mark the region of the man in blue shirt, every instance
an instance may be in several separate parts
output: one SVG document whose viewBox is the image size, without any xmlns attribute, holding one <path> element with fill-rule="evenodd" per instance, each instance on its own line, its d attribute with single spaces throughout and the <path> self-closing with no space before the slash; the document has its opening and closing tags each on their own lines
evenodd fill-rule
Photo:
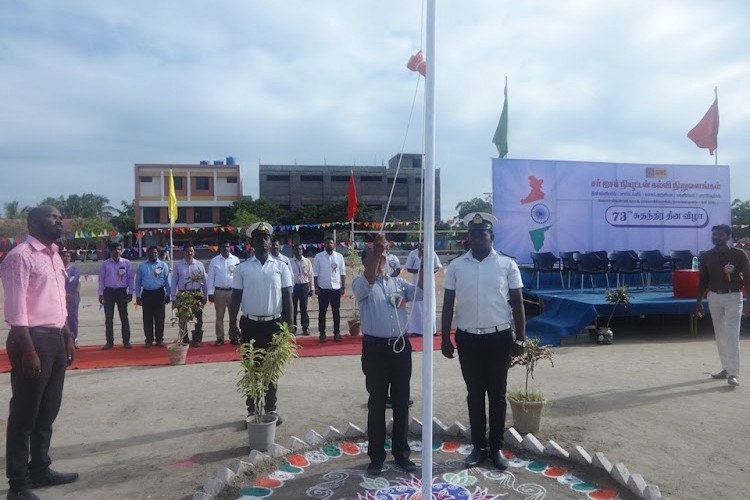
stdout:
<svg viewBox="0 0 750 500">
<path fill-rule="evenodd" d="M 371 462 L 367 468 L 367 474 L 376 475 L 381 474 L 386 456 L 385 447 L 386 428 L 385 419 L 386 399 L 390 390 L 393 412 L 392 451 L 396 465 L 407 472 L 416 471 L 416 464 L 409 459 L 410 449 L 407 439 L 409 415 L 409 396 L 412 365 L 410 340 L 404 334 L 407 324 L 405 302 L 421 298 L 421 292 L 415 286 L 400 278 L 392 278 L 386 274 L 384 253 L 387 244 L 383 233 L 376 235 L 372 248 L 366 248 L 361 255 L 365 268 L 364 275 L 354 279 L 353 288 L 360 311 L 361 326 L 363 334 L 362 367 L 369 395 L 367 432 L 368 436 L 368 453 Z M 422 288 L 422 274 L 417 285 Z"/>
<path fill-rule="evenodd" d="M 159 252 L 157 246 L 152 246 L 147 249 L 148 260 L 137 267 L 135 285 L 136 304 L 143 307 L 143 322 L 146 348 L 151 347 L 155 341 L 157 346 L 163 346 L 163 340 L 165 317 L 165 305 L 170 302 L 169 268 L 164 262 L 158 259 Z"/>
</svg>

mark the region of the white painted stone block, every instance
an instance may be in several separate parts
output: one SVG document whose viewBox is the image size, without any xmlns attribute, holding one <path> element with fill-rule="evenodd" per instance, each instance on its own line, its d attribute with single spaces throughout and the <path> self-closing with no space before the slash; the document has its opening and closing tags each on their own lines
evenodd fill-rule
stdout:
<svg viewBox="0 0 750 500">
<path fill-rule="evenodd" d="M 252 450 L 248 457 L 249 463 L 256 465 L 260 463 L 271 459 L 269 456 L 257 450 Z"/>
<path fill-rule="evenodd" d="M 325 438 L 314 430 L 310 429 L 305 435 L 305 441 L 311 445 L 316 446 L 314 445 L 319 445 L 325 442 Z"/>
<path fill-rule="evenodd" d="M 544 447 L 544 454 L 546 455 L 558 457 L 566 459 L 570 458 L 569 457 L 569 452 L 564 449 L 554 441 L 550 440 Z"/>
<path fill-rule="evenodd" d="M 523 438 L 514 427 L 509 427 L 504 434 L 504 443 L 505 447 L 513 449 L 521 449 L 522 445 Z"/>
<path fill-rule="evenodd" d="M 252 468 L 252 464 L 244 461 L 240 459 L 233 459 L 230 463 L 229 469 L 237 475 L 244 474 Z"/>
<path fill-rule="evenodd" d="M 575 462 L 584 465 L 592 465 L 592 458 L 586 450 L 577 444 L 571 453 L 570 458 Z"/>
<path fill-rule="evenodd" d="M 214 477 L 209 477 L 204 481 L 203 486 L 203 490 L 209 495 L 213 497 L 218 495 L 223 487 L 223 484 L 219 480 Z"/>
<path fill-rule="evenodd" d="M 308 448 L 309 444 L 297 437 L 291 436 L 287 443 L 287 448 L 293 451 L 299 451 Z"/>
<path fill-rule="evenodd" d="M 192 500 L 214 500 L 214 496 L 210 495 L 204 491 L 196 491 L 192 497 Z"/>
<path fill-rule="evenodd" d="M 610 474 L 615 481 L 624 486 L 628 486 L 628 481 L 630 474 L 627 468 L 624 464 L 620 462 L 614 465 L 611 469 Z"/>
<path fill-rule="evenodd" d="M 538 439 L 531 432 L 525 435 L 522 441 L 522 447 L 527 450 L 540 455 L 544 453 L 544 447 Z"/>
<path fill-rule="evenodd" d="M 344 434 L 334 427 L 330 425 L 323 434 L 327 441 L 340 440 L 345 438 Z"/>
<path fill-rule="evenodd" d="M 228 468 L 222 467 L 217 471 L 216 478 L 224 484 L 230 484 L 236 478 L 236 474 Z"/>
<path fill-rule="evenodd" d="M 290 450 L 276 443 L 272 443 L 266 453 L 270 456 L 276 458 L 282 457 L 290 453 Z"/>
<path fill-rule="evenodd" d="M 641 498 L 644 498 L 644 492 L 646 488 L 647 484 L 641 474 L 631 474 L 628 480 L 627 486 L 633 493 L 637 495 Z"/>
<path fill-rule="evenodd" d="M 422 430 L 422 422 L 416 418 L 412 417 L 411 421 L 409 423 L 409 433 L 412 434 L 416 435 L 421 436 Z"/>
<path fill-rule="evenodd" d="M 388 434 L 392 433 L 393 425 L 393 418 L 391 418 L 387 421 L 386 426 L 386 431 Z"/>
<path fill-rule="evenodd" d="M 596 467 L 603 469 L 609 473 L 612 469 L 612 465 L 611 463 L 602 452 L 596 452 L 592 458 L 591 464 Z"/>
<path fill-rule="evenodd" d="M 437 417 L 433 417 L 432 421 L 433 429 L 433 436 L 446 436 L 448 429 L 446 425 L 441 422 Z"/>
<path fill-rule="evenodd" d="M 462 436 L 462 432 L 466 430 L 466 428 L 460 422 L 456 421 L 450 426 L 448 428 L 446 432 L 448 436 L 454 436 L 458 437 Z"/>
<path fill-rule="evenodd" d="M 643 498 L 646 500 L 658 500 L 662 499 L 662 496 L 659 487 L 655 485 L 649 485 L 645 488 Z"/>
<path fill-rule="evenodd" d="M 364 431 L 350 422 L 344 432 L 344 436 L 349 439 L 354 439 L 363 437 L 366 435 Z"/>
</svg>

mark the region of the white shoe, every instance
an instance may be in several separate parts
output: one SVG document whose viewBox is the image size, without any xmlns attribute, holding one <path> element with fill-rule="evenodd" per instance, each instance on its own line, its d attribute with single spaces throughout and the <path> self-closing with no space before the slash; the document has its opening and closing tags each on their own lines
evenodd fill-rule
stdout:
<svg viewBox="0 0 750 500">
<path fill-rule="evenodd" d="M 737 376 L 733 375 L 729 375 L 731 376 L 728 376 L 728 385 L 733 386 L 739 386 L 740 384 Z"/>
</svg>

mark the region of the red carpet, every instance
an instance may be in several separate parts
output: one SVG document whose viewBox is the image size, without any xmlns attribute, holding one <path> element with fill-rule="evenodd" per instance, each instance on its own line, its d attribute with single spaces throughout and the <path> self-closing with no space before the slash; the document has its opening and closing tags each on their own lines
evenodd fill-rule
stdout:
<svg viewBox="0 0 750 500">
<path fill-rule="evenodd" d="M 76 359 L 69 369 L 87 369 L 135 366 L 160 366 L 169 364 L 169 358 L 165 348 L 152 347 L 147 349 L 143 344 L 133 344 L 133 349 L 126 350 L 120 345 L 116 345 L 114 349 L 106 351 L 101 350 L 101 346 L 84 346 L 76 351 Z M 297 354 L 301 357 L 356 355 L 361 353 L 362 336 L 353 337 L 349 335 L 343 335 L 343 342 L 337 343 L 330 336 L 327 343 L 320 343 L 317 336 L 306 337 L 300 336 L 296 338 L 300 347 Z M 198 348 L 191 347 L 188 352 L 186 364 L 235 361 L 240 359 L 238 347 L 227 343 L 222 346 L 215 347 L 211 339 Z M 10 364 L 5 350 L 0 350 L 0 373 L 10 372 Z M 421 351 L 423 343 L 421 337 L 411 337 L 413 351 Z M 433 349 L 440 349 L 440 337 L 433 337 Z"/>
</svg>

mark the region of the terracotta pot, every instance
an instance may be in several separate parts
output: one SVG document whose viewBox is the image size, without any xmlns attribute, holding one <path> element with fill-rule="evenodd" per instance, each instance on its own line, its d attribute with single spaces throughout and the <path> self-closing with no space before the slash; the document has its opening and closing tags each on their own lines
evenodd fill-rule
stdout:
<svg viewBox="0 0 750 500">
<path fill-rule="evenodd" d="M 189 344 L 178 344 L 174 343 L 167 346 L 167 351 L 169 356 L 169 360 L 171 365 L 184 365 L 186 361 L 187 351 L 188 353 Z"/>
<path fill-rule="evenodd" d="M 351 336 L 356 336 L 360 335 L 361 331 L 360 326 L 361 328 L 361 324 L 359 320 L 351 319 L 353 320 L 348 320 L 349 332 Z"/>
</svg>

